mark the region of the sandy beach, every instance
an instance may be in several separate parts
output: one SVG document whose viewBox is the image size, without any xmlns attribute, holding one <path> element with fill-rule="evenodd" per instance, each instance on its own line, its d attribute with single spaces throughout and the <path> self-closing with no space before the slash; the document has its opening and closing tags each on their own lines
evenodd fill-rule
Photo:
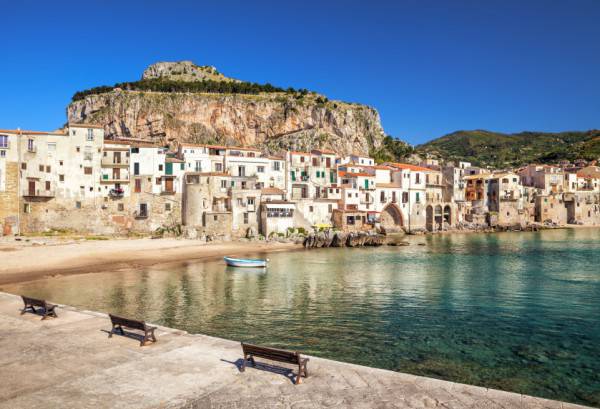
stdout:
<svg viewBox="0 0 600 409">
<path fill-rule="evenodd" d="M 3 261 L 0 267 L 0 285 L 33 280 L 51 276 L 94 272 L 146 266 L 159 263 L 216 258 L 226 255 L 241 255 L 259 252 L 283 251 L 302 248 L 299 244 L 273 242 L 234 242 L 203 244 L 196 241 L 177 239 L 147 239 L 74 240 L 53 238 L 22 238 L 19 242 L 13 238 L 0 241 L 0 252 L 3 256 Z"/>
</svg>

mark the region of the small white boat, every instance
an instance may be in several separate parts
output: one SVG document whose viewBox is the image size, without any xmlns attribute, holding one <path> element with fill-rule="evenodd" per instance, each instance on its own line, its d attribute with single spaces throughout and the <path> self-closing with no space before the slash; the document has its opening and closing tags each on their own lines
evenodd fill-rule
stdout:
<svg viewBox="0 0 600 409">
<path fill-rule="evenodd" d="M 268 259 L 241 259 L 229 257 L 224 257 L 225 262 L 228 266 L 237 267 L 246 267 L 259 268 L 267 266 Z"/>
</svg>

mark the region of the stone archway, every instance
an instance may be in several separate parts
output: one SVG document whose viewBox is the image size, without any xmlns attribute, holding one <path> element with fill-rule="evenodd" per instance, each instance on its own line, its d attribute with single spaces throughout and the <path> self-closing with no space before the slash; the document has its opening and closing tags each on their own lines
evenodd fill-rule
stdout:
<svg viewBox="0 0 600 409">
<path fill-rule="evenodd" d="M 443 222 L 448 224 L 448 226 L 452 226 L 452 211 L 450 205 L 446 205 L 444 208 L 443 219 L 445 221 Z"/>
<path fill-rule="evenodd" d="M 399 231 L 404 226 L 402 214 L 396 205 L 390 204 L 385 207 L 381 213 L 380 218 L 380 223 L 384 230 L 387 232 Z"/>
<path fill-rule="evenodd" d="M 430 204 L 426 209 L 426 229 L 431 232 L 435 231 L 434 230 L 434 210 L 433 208 Z"/>
<path fill-rule="evenodd" d="M 437 205 L 435 208 L 434 220 L 435 226 L 435 230 L 437 231 L 442 230 L 443 222 L 443 210 L 441 205 Z"/>
</svg>

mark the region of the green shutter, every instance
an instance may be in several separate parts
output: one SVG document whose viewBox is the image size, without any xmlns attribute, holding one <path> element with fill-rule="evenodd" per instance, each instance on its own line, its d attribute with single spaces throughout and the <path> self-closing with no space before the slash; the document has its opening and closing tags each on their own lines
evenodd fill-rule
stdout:
<svg viewBox="0 0 600 409">
<path fill-rule="evenodd" d="M 365 189 L 368 189 L 369 187 L 369 183 L 368 179 L 365 179 Z"/>
<path fill-rule="evenodd" d="M 292 171 L 291 174 L 292 181 L 295 181 L 296 180 L 295 171 Z"/>
<path fill-rule="evenodd" d="M 167 163 L 166 164 L 166 175 L 172 175 L 173 173 L 173 163 L 169 162 Z"/>
<path fill-rule="evenodd" d="M 185 170 L 185 165 L 186 164 L 182 163 L 180 165 L 180 170 L 183 170 L 181 171 Z"/>
<path fill-rule="evenodd" d="M 335 182 L 335 178 L 333 170 L 331 173 L 330 171 L 330 183 L 334 183 Z"/>
</svg>

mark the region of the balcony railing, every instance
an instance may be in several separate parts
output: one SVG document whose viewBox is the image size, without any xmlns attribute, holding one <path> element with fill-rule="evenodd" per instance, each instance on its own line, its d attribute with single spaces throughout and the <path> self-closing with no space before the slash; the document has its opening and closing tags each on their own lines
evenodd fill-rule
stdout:
<svg viewBox="0 0 600 409">
<path fill-rule="evenodd" d="M 44 189 L 31 189 L 25 188 L 22 192 L 22 196 L 25 197 L 29 197 L 50 198 L 55 197 L 55 191 L 52 189 L 48 190 Z"/>
<path fill-rule="evenodd" d="M 129 167 L 130 161 L 129 163 L 129 158 L 125 157 L 125 158 L 118 159 L 107 157 L 102 157 L 101 162 L 101 166 L 108 167 Z"/>
</svg>

